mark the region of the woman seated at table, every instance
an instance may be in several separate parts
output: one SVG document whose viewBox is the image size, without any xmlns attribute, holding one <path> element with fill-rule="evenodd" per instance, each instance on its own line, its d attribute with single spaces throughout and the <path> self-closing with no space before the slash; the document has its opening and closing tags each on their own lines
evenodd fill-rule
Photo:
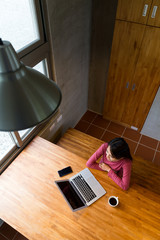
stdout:
<svg viewBox="0 0 160 240">
<path fill-rule="evenodd" d="M 130 153 L 130 150 L 127 143 L 126 142 L 123 138 L 116 138 L 107 143 L 102 144 L 100 148 L 92 155 L 86 163 L 87 167 L 108 172 L 108 176 L 117 184 L 124 190 L 127 190 L 129 187 L 131 172 L 132 161 L 132 157 Z M 101 157 L 100 161 L 98 164 L 97 160 Z"/>
</svg>

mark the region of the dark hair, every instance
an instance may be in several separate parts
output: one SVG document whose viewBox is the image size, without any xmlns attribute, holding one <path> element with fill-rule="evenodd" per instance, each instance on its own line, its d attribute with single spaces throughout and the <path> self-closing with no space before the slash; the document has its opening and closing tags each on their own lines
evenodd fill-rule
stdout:
<svg viewBox="0 0 160 240">
<path fill-rule="evenodd" d="M 129 147 L 125 140 L 122 138 L 116 138 L 108 142 L 108 146 L 110 146 L 110 151 L 113 157 L 117 159 L 124 158 L 126 158 L 132 160 L 132 156 L 131 156 Z"/>
</svg>

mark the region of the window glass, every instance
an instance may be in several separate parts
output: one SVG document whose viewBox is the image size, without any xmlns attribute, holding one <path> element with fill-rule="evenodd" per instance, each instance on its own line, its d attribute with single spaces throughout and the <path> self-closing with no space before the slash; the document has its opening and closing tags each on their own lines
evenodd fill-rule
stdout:
<svg viewBox="0 0 160 240">
<path fill-rule="evenodd" d="M 49 45 L 45 37 L 45 28 L 42 27 L 45 26 L 45 22 L 43 22 L 43 12 L 41 7 L 40 0 L 0 0 L 0 37 L 2 40 L 6 40 L 10 42 L 18 53 L 18 56 L 23 63 L 28 66 L 32 66 L 36 63 L 38 63 L 34 68 L 47 76 L 48 76 L 48 59 L 46 59 L 50 50 Z M 15 157 L 28 142 L 34 133 L 37 128 L 35 126 L 34 128 L 26 129 L 21 131 L 15 132 L 0 132 L 0 174 Z M 45 52 L 44 49 L 44 43 L 45 45 Z M 44 2 L 42 5 L 45 6 Z"/>
<path fill-rule="evenodd" d="M 18 131 L 19 134 L 22 139 L 22 140 L 30 133 L 32 129 L 35 129 L 33 128 L 28 128 L 30 129 L 26 129 Z"/>
<path fill-rule="evenodd" d="M 0 162 L 12 149 L 16 148 L 16 143 L 15 143 L 13 138 L 12 138 L 10 133 L 8 132 L 0 132 Z M 35 69 L 45 75 L 48 75 L 47 62 L 45 58 L 44 60 L 43 60 L 33 67 Z M 31 128 L 19 131 L 18 132 L 22 140 L 23 141 L 30 133 L 35 127 Z"/>
<path fill-rule="evenodd" d="M 36 14 L 35 9 L 34 1 L 32 0 L 0 0 L 0 7 L 1 11 L 0 18 L 0 31 L 2 40 L 6 40 L 10 42 L 11 42 L 16 51 L 19 50 L 36 41 L 40 39 L 39 34 Z"/>
<path fill-rule="evenodd" d="M 0 132 L 0 161 L 2 160 L 5 155 L 13 149 L 16 145 L 13 140 L 11 136 L 8 132 Z"/>
<path fill-rule="evenodd" d="M 48 75 L 47 72 L 48 72 L 47 69 L 46 59 L 43 60 L 33 67 L 35 69 L 43 74 L 47 76 Z"/>
</svg>

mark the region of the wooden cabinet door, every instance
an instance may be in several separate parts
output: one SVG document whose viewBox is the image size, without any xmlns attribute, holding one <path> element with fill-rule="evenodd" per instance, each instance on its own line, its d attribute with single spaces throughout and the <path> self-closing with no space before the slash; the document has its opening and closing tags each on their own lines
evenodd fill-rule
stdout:
<svg viewBox="0 0 160 240">
<path fill-rule="evenodd" d="M 160 84 L 160 29 L 152 27 L 147 26 L 145 30 L 144 39 L 142 43 L 140 53 L 135 72 L 134 77 L 132 81 L 132 85 L 133 89 L 130 91 L 130 95 L 128 97 L 126 106 L 122 120 L 122 122 L 126 122 L 136 127 L 140 130 L 142 127 L 147 116 L 155 96 L 157 91 Z"/>
<path fill-rule="evenodd" d="M 151 8 L 151 9 L 147 23 L 147 25 L 156 26 L 156 27 L 160 27 L 160 0 L 153 0 L 153 2 Z"/>
<path fill-rule="evenodd" d="M 118 19 L 122 20 L 135 22 L 139 23 L 146 24 L 150 9 L 152 1 L 153 0 L 118 0 L 118 4 L 117 11 L 116 19 Z"/>
<path fill-rule="evenodd" d="M 107 118 L 116 121 L 122 121 L 123 113 L 126 108 L 126 104 L 128 100 L 128 96 L 130 89 L 131 85 L 131 81 L 134 75 L 136 64 L 138 59 L 144 31 L 145 25 L 127 22 L 116 20 L 113 40 L 112 47 L 110 62 L 107 84 L 105 100 L 104 105 L 104 110 L 103 114 L 104 118 Z"/>
</svg>

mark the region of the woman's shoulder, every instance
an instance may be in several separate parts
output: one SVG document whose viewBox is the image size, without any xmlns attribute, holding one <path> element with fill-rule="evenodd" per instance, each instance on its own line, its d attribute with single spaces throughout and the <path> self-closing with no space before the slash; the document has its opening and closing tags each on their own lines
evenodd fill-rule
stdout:
<svg viewBox="0 0 160 240">
<path fill-rule="evenodd" d="M 101 145 L 101 146 L 106 149 L 108 147 L 108 143 L 106 142 Z"/>
<path fill-rule="evenodd" d="M 104 143 L 100 145 L 100 146 L 96 151 L 96 153 L 101 153 L 102 155 L 105 151 L 106 153 L 107 146 L 108 148 L 108 143 Z"/>
<path fill-rule="evenodd" d="M 127 158 L 123 158 L 122 160 L 122 164 L 126 166 L 132 165 L 132 160 Z"/>
<path fill-rule="evenodd" d="M 106 152 L 107 146 L 108 148 L 108 143 L 105 143 L 101 144 L 101 145 L 97 150 L 97 152 Z"/>
</svg>

